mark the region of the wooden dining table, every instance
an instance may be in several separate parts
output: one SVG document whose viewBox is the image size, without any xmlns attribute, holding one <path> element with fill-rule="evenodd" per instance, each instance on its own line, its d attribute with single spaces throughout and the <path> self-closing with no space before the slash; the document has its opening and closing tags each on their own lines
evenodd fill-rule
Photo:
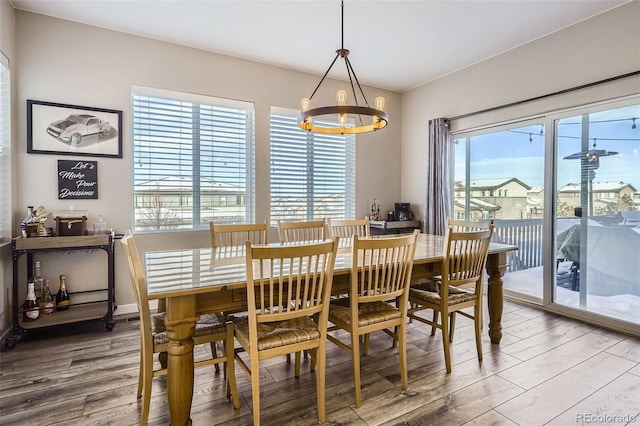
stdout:
<svg viewBox="0 0 640 426">
<path fill-rule="evenodd" d="M 235 312 L 247 309 L 245 252 L 240 247 L 224 247 L 213 249 L 209 247 L 165 251 L 150 251 L 145 253 L 145 264 L 149 299 L 158 299 L 158 310 L 166 312 L 166 326 L 169 342 L 167 354 L 168 381 L 167 390 L 171 421 L 171 425 L 191 425 L 190 413 L 194 383 L 193 333 L 200 314 L 219 312 Z M 507 255 L 510 251 L 517 250 L 516 246 L 491 243 L 487 260 L 489 325 L 488 332 L 492 343 L 498 344 L 502 336 L 503 285 L 502 278 L 507 266 Z M 442 265 L 444 237 L 420 233 L 416 246 L 412 278 L 413 281 L 438 275 Z M 351 263 L 351 248 L 340 248 L 336 257 L 332 293 L 343 294 L 348 292 Z"/>
</svg>

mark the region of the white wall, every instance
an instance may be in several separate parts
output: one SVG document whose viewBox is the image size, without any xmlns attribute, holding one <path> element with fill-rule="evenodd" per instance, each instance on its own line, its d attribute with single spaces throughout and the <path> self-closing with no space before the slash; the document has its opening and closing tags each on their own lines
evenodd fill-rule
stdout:
<svg viewBox="0 0 640 426">
<path fill-rule="evenodd" d="M 402 99 L 402 199 L 415 205 L 415 212 L 424 217 L 426 182 L 426 142 L 428 138 L 428 120 L 439 117 L 452 117 L 546 94 L 639 70 L 640 66 L 640 0 L 632 2 L 463 70 L 403 94 Z M 568 106 L 574 106 L 597 100 L 604 100 L 627 94 L 640 92 L 640 78 L 631 78 L 618 83 L 600 86 L 569 95 L 465 119 L 457 123 L 458 128 L 471 128 Z"/>
<path fill-rule="evenodd" d="M 255 102 L 256 113 L 256 221 L 264 221 L 269 215 L 269 114 L 271 105 L 298 109 L 301 98 L 309 95 L 321 77 L 307 74 L 66 21 L 22 11 L 16 11 L 16 43 L 18 52 L 17 123 L 15 147 L 18 173 L 17 205 L 14 210 L 14 225 L 16 232 L 27 205 L 43 205 L 50 211 L 65 209 L 72 203 L 76 209 L 89 210 L 89 224 L 100 213 L 109 225 L 121 233 L 132 227 L 132 160 L 130 90 L 132 84 Z M 100 199 L 94 200 L 58 201 L 57 196 L 57 160 L 74 157 L 26 153 L 26 99 L 123 110 L 124 155 L 122 159 L 91 158 L 98 161 Z M 381 93 L 387 100 L 390 124 L 384 131 L 357 136 L 356 214 L 364 217 L 374 196 L 381 199 L 383 212 L 392 207 L 400 192 L 400 94 L 364 87 L 372 98 Z M 57 290 L 59 273 L 66 273 L 71 291 L 83 288 L 85 280 L 104 271 L 102 253 L 65 256 L 49 255 L 43 257 L 43 272 L 51 278 L 53 288 Z M 210 244 L 208 231 L 139 236 L 140 250 Z M 116 247 L 116 292 L 118 305 L 134 303 L 127 270 L 120 249 Z M 339 82 L 329 80 L 322 84 L 325 92 L 317 94 L 318 102 L 333 102 Z"/>
</svg>

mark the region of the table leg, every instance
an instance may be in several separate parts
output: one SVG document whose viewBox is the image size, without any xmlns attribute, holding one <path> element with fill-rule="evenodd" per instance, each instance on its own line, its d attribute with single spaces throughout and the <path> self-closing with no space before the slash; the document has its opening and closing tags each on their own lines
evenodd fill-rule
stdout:
<svg viewBox="0 0 640 426">
<path fill-rule="evenodd" d="M 167 301 L 166 319 L 167 335 L 169 342 L 167 354 L 168 358 L 167 385 L 168 401 L 172 426 L 180 426 L 191 425 L 190 410 L 193 396 L 194 378 L 194 362 L 193 349 L 194 345 L 193 338 L 195 330 L 195 324 L 198 318 L 195 313 L 196 299 L 194 295 L 172 298 Z"/>
<path fill-rule="evenodd" d="M 489 321 L 489 335 L 492 343 L 499 344 L 502 337 L 502 328 L 501 321 L 503 309 L 503 277 L 507 267 L 507 254 L 503 252 L 501 253 L 489 254 L 486 265 L 488 276 L 488 299 Z"/>
</svg>

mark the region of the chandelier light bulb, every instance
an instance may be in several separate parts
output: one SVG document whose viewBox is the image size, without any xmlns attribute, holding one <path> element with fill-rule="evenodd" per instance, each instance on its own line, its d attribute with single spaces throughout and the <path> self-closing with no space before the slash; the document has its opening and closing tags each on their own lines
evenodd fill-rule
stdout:
<svg viewBox="0 0 640 426">
<path fill-rule="evenodd" d="M 347 93 L 345 90 L 341 89 L 336 92 L 336 96 L 337 102 L 339 106 L 343 106 L 346 105 Z"/>
<path fill-rule="evenodd" d="M 312 119 L 311 117 L 307 117 L 302 124 L 301 128 L 305 129 L 303 130 L 308 130 L 312 129 L 313 125 Z M 303 98 L 301 101 L 301 108 L 303 112 L 308 110 L 309 109 L 311 104 L 311 100 L 308 98 Z"/>
<path fill-rule="evenodd" d="M 384 97 L 380 96 L 375 98 L 375 109 L 382 111 L 384 110 L 385 102 L 385 101 Z"/>
</svg>

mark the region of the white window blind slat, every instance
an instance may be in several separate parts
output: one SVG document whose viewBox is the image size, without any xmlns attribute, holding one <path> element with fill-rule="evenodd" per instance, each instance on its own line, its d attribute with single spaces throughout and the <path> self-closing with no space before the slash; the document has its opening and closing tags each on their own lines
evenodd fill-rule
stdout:
<svg viewBox="0 0 640 426">
<path fill-rule="evenodd" d="M 254 175 L 254 115 L 253 104 L 245 102 L 139 87 L 135 86 L 132 93 L 134 152 L 134 229 L 139 232 L 178 229 L 199 229 L 207 227 L 210 220 L 219 223 L 242 223 L 253 222 L 255 190 Z"/>
</svg>

